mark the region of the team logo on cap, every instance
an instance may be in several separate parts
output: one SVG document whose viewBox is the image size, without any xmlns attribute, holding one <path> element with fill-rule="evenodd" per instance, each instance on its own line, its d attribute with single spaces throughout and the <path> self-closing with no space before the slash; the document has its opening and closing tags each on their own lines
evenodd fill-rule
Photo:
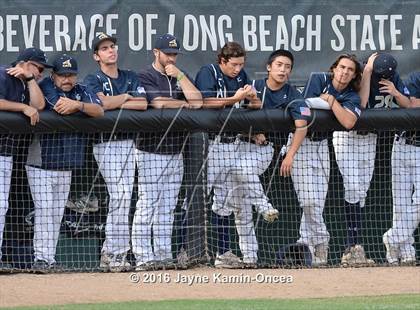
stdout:
<svg viewBox="0 0 420 310">
<path fill-rule="evenodd" d="M 65 68 L 71 68 L 72 66 L 71 61 L 70 63 L 70 59 L 67 60 L 63 62 L 62 63 L 62 67 Z"/>
<path fill-rule="evenodd" d="M 110 38 L 109 37 L 106 33 L 100 32 L 97 37 L 101 40 L 106 38 Z"/>
<path fill-rule="evenodd" d="M 169 44 L 169 47 L 173 48 L 177 48 L 178 47 L 177 44 L 176 39 L 169 41 L 168 46 Z"/>
</svg>

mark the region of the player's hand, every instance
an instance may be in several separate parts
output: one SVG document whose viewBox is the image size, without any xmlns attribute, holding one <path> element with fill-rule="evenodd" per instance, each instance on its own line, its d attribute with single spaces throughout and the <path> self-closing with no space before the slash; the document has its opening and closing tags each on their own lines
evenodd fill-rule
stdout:
<svg viewBox="0 0 420 310">
<path fill-rule="evenodd" d="M 234 96 L 234 98 L 236 101 L 240 101 L 246 98 L 248 94 L 248 90 L 245 90 L 245 88 L 239 88 L 236 92 Z"/>
<path fill-rule="evenodd" d="M 285 158 L 283 160 L 280 169 L 280 175 L 284 177 L 287 177 L 291 175 L 291 172 L 294 158 L 288 153 L 287 153 Z"/>
<path fill-rule="evenodd" d="M 252 135 L 252 140 L 258 145 L 266 145 L 267 143 L 267 142 L 266 138 L 264 134 L 257 134 L 253 136 Z"/>
<path fill-rule="evenodd" d="M 335 97 L 333 95 L 325 93 L 321 93 L 319 97 L 327 102 L 330 107 L 331 109 L 332 107 L 332 105 L 335 99 Z"/>
<path fill-rule="evenodd" d="M 67 115 L 72 114 L 80 110 L 79 108 L 81 103 L 78 101 L 73 100 L 65 97 L 60 97 L 60 98 L 57 102 L 54 107 L 54 110 L 58 113 L 62 115 Z"/>
<path fill-rule="evenodd" d="M 37 125 L 35 124 L 39 122 L 39 115 L 38 110 L 33 107 L 29 106 L 25 106 L 25 107 L 22 112 L 28 117 L 30 118 L 30 122 L 32 126 Z"/>
<path fill-rule="evenodd" d="M 29 78 L 33 75 L 32 71 L 30 69 L 30 64 L 27 62 L 23 63 L 21 65 L 6 69 L 6 72 L 10 75 L 15 77 L 24 79 Z"/>
<path fill-rule="evenodd" d="M 398 92 L 395 86 L 391 81 L 383 79 L 382 78 L 379 82 L 380 85 L 382 85 L 379 89 L 380 93 L 385 93 L 394 96 L 394 97 L 398 95 Z"/>
<path fill-rule="evenodd" d="M 373 70 L 373 65 L 374 61 L 378 54 L 376 51 L 375 53 L 374 53 L 369 57 L 364 69 L 364 72 L 367 71 L 371 73 Z"/>
<path fill-rule="evenodd" d="M 166 66 L 165 67 L 165 72 L 167 76 L 175 77 L 176 78 L 181 72 L 175 65 L 171 64 L 170 64 Z"/>
<path fill-rule="evenodd" d="M 249 85 L 245 85 L 244 88 L 244 89 L 247 93 L 247 97 L 246 98 L 251 101 L 252 100 L 259 98 L 257 96 L 256 90 L 253 86 Z"/>
<path fill-rule="evenodd" d="M 133 98 L 133 96 L 131 94 L 127 93 L 125 93 L 124 96 L 124 103 Z"/>
</svg>

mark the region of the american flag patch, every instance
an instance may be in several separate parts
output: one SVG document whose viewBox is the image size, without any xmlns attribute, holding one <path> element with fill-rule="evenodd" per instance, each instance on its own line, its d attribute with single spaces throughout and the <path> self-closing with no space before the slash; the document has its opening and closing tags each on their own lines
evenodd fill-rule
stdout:
<svg viewBox="0 0 420 310">
<path fill-rule="evenodd" d="M 304 116 L 311 116 L 311 113 L 310 108 L 306 107 L 300 107 L 300 114 Z"/>
</svg>

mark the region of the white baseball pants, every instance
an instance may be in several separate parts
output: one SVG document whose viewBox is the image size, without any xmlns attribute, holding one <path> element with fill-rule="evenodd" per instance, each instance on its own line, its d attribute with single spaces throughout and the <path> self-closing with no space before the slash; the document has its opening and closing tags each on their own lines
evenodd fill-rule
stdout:
<svg viewBox="0 0 420 310">
<path fill-rule="evenodd" d="M 406 138 L 396 138 L 394 142 L 391 159 L 392 163 L 392 184 L 393 206 L 393 217 L 392 226 L 384 235 L 390 244 L 399 249 L 402 258 L 415 258 L 414 238 L 413 234 L 420 222 L 420 147 L 405 144 Z"/>
<path fill-rule="evenodd" d="M 8 203 L 11 182 L 11 178 L 13 166 L 13 156 L 0 156 L 0 263 L 2 256 L 2 251 L 1 251 L 3 239 L 4 229 L 6 217 L 6 214 L 8 210 L 9 202 Z"/>
<path fill-rule="evenodd" d="M 35 261 L 42 260 L 51 264 L 55 263 L 56 246 L 58 241 L 61 223 L 70 191 L 72 171 L 62 171 L 46 170 L 30 166 L 26 166 L 26 170 L 31 193 L 35 208 L 34 227 L 34 236 L 33 241 Z"/>
<path fill-rule="evenodd" d="M 133 220 L 132 235 L 132 243 L 133 253 L 135 254 L 137 263 L 144 263 L 153 260 L 157 260 L 172 259 L 171 243 L 174 217 L 174 211 L 176 207 L 183 176 L 183 159 L 182 154 L 166 155 L 145 152 L 140 150 L 136 150 L 136 156 L 138 168 L 138 199 Z M 153 228 L 153 249 L 151 243 L 151 234 Z"/>
<path fill-rule="evenodd" d="M 337 164 L 343 179 L 343 183 L 345 191 L 345 200 L 350 203 L 354 204 L 360 202 L 360 207 L 364 207 L 367 194 L 373 174 L 375 161 L 377 136 L 376 134 L 370 133 L 366 135 L 358 135 L 356 131 L 352 131 L 348 132 L 344 131 L 337 131 L 333 133 L 333 142 Z"/>
<path fill-rule="evenodd" d="M 274 150 L 271 145 L 256 145 L 248 142 L 238 141 L 230 144 L 220 143 L 212 141 L 209 148 L 208 167 L 208 185 L 214 187 L 214 193 L 212 209 L 215 213 L 221 216 L 229 216 L 233 210 L 235 218 L 235 224 L 239 239 L 239 244 L 243 257 L 244 262 L 251 263 L 257 263 L 258 244 L 255 232 L 252 213 L 252 206 L 255 205 L 257 211 L 261 213 L 268 209 L 272 208 L 261 184 L 259 177 L 269 166 L 273 158 Z"/>
<path fill-rule="evenodd" d="M 241 204 L 245 202 L 251 206 L 254 205 L 259 213 L 261 213 L 268 209 L 272 208 L 261 184 L 259 177 L 268 167 L 272 160 L 274 152 L 272 145 L 267 145 L 261 146 L 246 142 L 240 141 L 228 144 L 211 141 L 209 148 L 208 161 L 208 181 L 209 191 L 213 186 L 214 192 L 212 210 L 216 213 L 222 216 L 229 216 L 232 212 L 226 202 L 238 196 L 243 198 L 239 203 Z M 236 194 L 237 188 L 248 189 Z M 238 203 L 238 201 L 234 200 L 228 202 L 231 204 Z M 245 192 L 246 196 L 241 197 Z"/>
<path fill-rule="evenodd" d="M 105 239 L 101 253 L 104 253 L 116 255 L 126 253 L 130 248 L 129 219 L 129 214 L 135 175 L 135 148 L 133 140 L 122 140 L 118 141 L 112 141 L 93 145 L 93 153 L 99 167 L 99 170 L 106 183 L 109 196 L 108 212 L 105 231 Z"/>
<path fill-rule="evenodd" d="M 311 141 L 307 138 L 305 138 L 295 157 L 291 175 L 294 186 L 300 205 L 303 210 L 300 226 L 300 238 L 297 242 L 305 244 L 310 247 L 314 247 L 318 245 L 328 245 L 330 237 L 324 221 L 323 214 L 328 188 L 328 184 L 330 176 L 330 162 L 327 138 L 321 141 Z"/>
</svg>

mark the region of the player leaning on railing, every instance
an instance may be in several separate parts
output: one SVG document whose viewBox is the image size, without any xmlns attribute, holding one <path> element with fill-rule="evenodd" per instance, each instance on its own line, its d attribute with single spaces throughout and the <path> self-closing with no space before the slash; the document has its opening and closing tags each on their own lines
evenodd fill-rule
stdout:
<svg viewBox="0 0 420 310">
<path fill-rule="evenodd" d="M 330 160 L 328 146 L 328 133 L 314 133 L 309 131 L 295 157 L 295 165 L 292 171 L 292 179 L 300 205 L 303 210 L 300 226 L 300 239 L 296 242 L 308 245 L 312 254 L 312 266 L 327 265 L 328 247 L 330 237 L 324 221 L 323 216 L 330 175 Z M 355 124 L 361 113 L 360 106 L 360 98 L 357 92 L 360 86 L 361 74 L 361 66 L 354 55 L 342 54 L 333 63 L 328 73 L 320 73 L 312 74 L 305 87 L 304 92 L 304 98 L 319 98 L 326 101 L 340 124 L 347 129 L 351 129 Z"/>
<path fill-rule="evenodd" d="M 85 162 L 85 154 L 86 138 L 77 133 L 49 133 L 35 136 L 32 144 L 29 148 L 26 170 L 35 210 L 33 248 L 34 246 L 34 262 L 32 269 L 37 272 L 46 272 L 57 269 L 55 255 L 61 224 L 71 185 L 72 169 L 83 167 Z M 50 77 L 43 79 L 39 85 L 45 97 L 47 110 L 52 110 L 63 116 L 74 114 L 83 114 L 93 117 L 103 116 L 103 111 L 99 98 L 84 86 L 76 83 L 78 70 L 77 62 L 74 58 L 64 54 L 57 57 L 53 63 L 53 69 Z"/>
<path fill-rule="evenodd" d="M 147 141 L 140 135 L 136 140 L 136 158 L 138 166 L 138 199 L 133 220 L 132 237 L 133 254 L 136 258 L 136 270 L 140 271 L 152 268 L 170 268 L 174 266 L 172 258 L 172 233 L 175 210 L 184 172 L 183 163 L 183 149 L 188 139 L 186 135 L 178 132 L 174 133 L 168 128 L 165 133 L 153 133 Z M 176 109 L 180 112 L 183 108 L 192 109 L 202 108 L 202 96 L 188 75 L 179 69 L 177 62 L 178 54 L 181 53 L 179 40 L 171 34 L 165 34 L 157 37 L 153 50 L 154 60 L 152 64 L 139 73 L 139 77 L 146 90 L 149 107 L 156 109 Z M 180 248 L 178 255 L 178 264 L 186 265 L 186 252 Z M 153 248 L 151 241 L 153 232 Z"/>
<path fill-rule="evenodd" d="M 246 234 L 242 217 L 249 218 L 250 210 L 242 212 L 242 205 L 238 204 L 238 196 L 242 195 L 238 189 L 246 187 L 252 194 L 248 196 L 247 204 L 256 206 L 259 211 L 267 221 L 272 222 L 278 217 L 278 210 L 273 208 L 265 194 L 258 176 L 261 172 L 261 166 L 268 166 L 271 161 L 272 153 L 269 148 L 264 149 L 265 154 L 260 159 L 259 166 L 249 166 L 249 159 L 254 158 L 258 152 L 240 147 L 238 143 L 241 135 L 231 134 L 222 131 L 220 134 L 211 134 L 208 156 L 208 185 L 209 189 L 213 188 L 213 202 L 212 206 L 214 223 L 217 230 L 218 242 L 218 251 L 215 261 L 215 266 L 221 268 L 237 268 L 246 264 L 255 265 L 257 261 L 255 234 L 253 228 Z M 261 102 L 252 86 L 249 78 L 244 69 L 246 53 L 243 47 L 238 42 L 228 42 L 222 47 L 218 56 L 218 63 L 203 66 L 197 74 L 195 83 L 203 95 L 204 107 L 209 108 L 229 108 L 232 114 L 233 109 L 241 107 L 245 100 L 249 101 L 248 108 L 257 109 L 261 108 Z M 234 212 L 240 240 L 239 244 L 243 255 L 243 261 L 230 250 L 229 215 Z"/>
<path fill-rule="evenodd" d="M 44 97 L 37 83 L 41 77 L 44 69 L 49 66 L 44 52 L 37 48 L 29 48 L 22 51 L 15 62 L 10 66 L 0 66 L 0 110 L 5 111 L 22 112 L 25 116 L 29 117 L 31 125 L 36 125 L 39 120 L 39 115 L 38 110 L 42 110 L 45 105 Z M 13 166 L 13 155 L 20 151 L 17 148 L 18 142 L 14 135 L 9 134 L 5 135 L 0 135 L 0 269 L 9 269 L 13 266 L 2 261 L 2 254 L 1 250 L 5 223 L 5 219 L 9 204 L 8 202 Z"/>
<path fill-rule="evenodd" d="M 383 239 L 386 249 L 386 257 L 389 264 L 396 265 L 416 265 L 416 250 L 414 246 L 414 232 L 417 228 L 420 222 L 420 133 L 417 129 L 416 131 L 404 131 L 395 136 L 391 159 L 392 165 L 392 182 L 393 214 L 392 227 L 384 233 Z M 420 107 L 420 72 L 413 72 L 405 83 L 410 93 L 410 102 L 409 107 Z"/>
<path fill-rule="evenodd" d="M 93 153 L 98 164 L 100 172 L 105 181 L 109 196 L 108 212 L 106 224 L 105 239 L 102 250 L 100 267 L 105 271 L 118 272 L 130 269 L 131 265 L 127 260 L 127 253 L 130 248 L 129 214 L 135 174 L 135 149 L 132 135 L 125 133 L 102 133 L 97 138 L 93 146 Z M 84 83 L 95 92 L 101 100 L 105 111 L 119 109 L 147 110 L 146 93 L 141 85 L 137 76 L 133 71 L 119 69 L 117 64 L 118 58 L 118 49 L 116 43 L 116 38 L 100 32 L 92 42 L 93 57 L 100 67 L 98 71 L 85 77 Z"/>
</svg>

